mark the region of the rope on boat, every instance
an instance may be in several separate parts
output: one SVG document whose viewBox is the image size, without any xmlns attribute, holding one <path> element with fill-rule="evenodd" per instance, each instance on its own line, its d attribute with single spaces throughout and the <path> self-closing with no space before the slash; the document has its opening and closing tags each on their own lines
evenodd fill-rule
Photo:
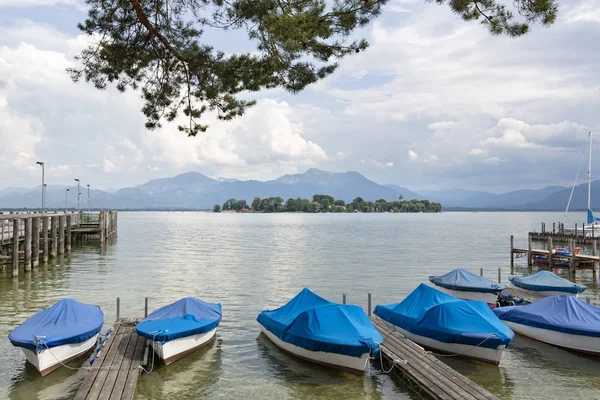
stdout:
<svg viewBox="0 0 600 400">
<path fill-rule="evenodd" d="M 563 223 L 566 222 L 567 215 L 570 205 L 574 191 L 578 178 L 579 173 L 583 162 L 584 156 L 586 152 L 587 147 L 587 143 L 584 147 L 581 158 L 579 167 L 578 168 L 574 183 L 572 187 L 568 202 L 566 208 L 565 213 L 563 219 Z M 585 237 L 585 232 L 584 235 Z"/>
<path fill-rule="evenodd" d="M 63 363 L 59 358 L 54 355 L 48 346 L 44 339 L 46 337 L 42 336 L 39 336 L 35 338 L 34 342 L 35 343 L 37 348 L 37 343 L 40 343 L 44 345 L 44 346 L 47 350 L 60 365 L 67 368 L 71 370 L 79 370 L 79 368 L 77 368 L 71 367 Z"/>
<path fill-rule="evenodd" d="M 387 374 L 391 373 L 396 365 L 407 365 L 409 361 L 405 360 L 398 360 L 400 359 L 391 360 L 391 367 L 386 371 L 383 361 L 383 353 L 380 348 L 379 354 L 380 362 L 380 366 L 382 370 L 385 374 Z M 385 336 L 383 341 L 385 341 L 387 337 L 396 331 L 395 327 Z"/>
<path fill-rule="evenodd" d="M 481 345 L 491 338 L 495 336 L 495 334 L 492 334 L 487 337 L 481 342 L 475 346 L 470 348 L 464 352 L 460 353 L 448 354 L 440 354 L 429 351 L 426 351 L 427 354 L 431 354 L 437 357 L 452 357 L 465 355 L 476 348 L 480 347 Z"/>
<path fill-rule="evenodd" d="M 167 331 L 159 330 L 158 331 L 157 330 L 153 336 L 153 338 L 151 343 L 152 351 L 152 360 L 151 367 L 149 371 L 145 369 L 142 365 L 139 365 L 139 368 L 144 372 L 148 374 L 149 374 L 153 371 L 154 367 L 155 353 L 154 349 L 155 337 L 159 334 Z"/>
</svg>

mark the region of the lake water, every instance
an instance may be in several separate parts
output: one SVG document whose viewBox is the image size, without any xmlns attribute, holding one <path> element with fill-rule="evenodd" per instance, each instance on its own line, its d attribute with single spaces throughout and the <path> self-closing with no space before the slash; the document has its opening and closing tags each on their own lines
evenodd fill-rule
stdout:
<svg viewBox="0 0 600 400">
<path fill-rule="evenodd" d="M 13 280 L 7 271 L 0 273 L 0 399 L 70 399 L 77 390 L 86 372 L 62 368 L 43 378 L 27 363 L 21 351 L 11 346 L 6 335 L 34 312 L 66 297 L 102 306 L 107 322 L 103 331 L 116 319 L 115 297 L 121 296 L 121 316 L 143 317 L 144 297 L 149 296 L 151 310 L 188 295 L 223 304 L 223 319 L 214 344 L 168 366 L 158 366 L 152 374 L 140 376 L 136 399 L 395 399 L 418 398 L 401 382 L 397 382 L 374 367 L 364 378 L 321 368 L 283 354 L 259 333 L 255 318 L 262 309 L 278 307 L 306 286 L 332 301 L 341 301 L 344 292 L 348 301 L 366 307 L 368 292 L 372 292 L 373 304 L 398 302 L 431 274 L 441 274 L 461 266 L 476 272 L 483 266 L 486 276 L 495 280 L 500 266 L 504 283 L 510 270 L 509 235 L 514 233 L 516 246 L 526 247 L 527 231 L 539 228 L 541 221 L 560 221 L 561 213 L 470 213 L 414 214 L 223 214 L 201 213 L 119 213 L 119 236 L 102 247 L 93 241 L 75 245 L 71 255 Z M 539 343 L 519 336 L 506 351 L 499 367 L 457 359 L 445 359 L 450 365 L 503 399 L 600 399 L 600 361 Z M 578 273 L 577 279 L 590 287 L 586 292 L 598 304 L 598 291 L 590 270 Z M 514 272 L 528 272 L 522 258 Z M 581 223 L 585 214 L 570 215 Z M 76 368 L 84 363 L 80 361 L 68 365 Z"/>
</svg>

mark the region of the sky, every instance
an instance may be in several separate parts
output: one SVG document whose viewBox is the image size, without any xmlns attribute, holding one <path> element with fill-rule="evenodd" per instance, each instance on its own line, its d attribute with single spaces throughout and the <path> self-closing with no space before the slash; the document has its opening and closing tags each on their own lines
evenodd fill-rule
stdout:
<svg viewBox="0 0 600 400">
<path fill-rule="evenodd" d="M 376 182 L 401 185 L 416 190 L 464 188 L 499 192 L 552 185 L 572 185 L 590 129 L 600 133 L 600 0 L 562 1 L 557 22 L 550 28 L 534 25 L 528 35 L 515 39 L 490 35 L 485 27 L 475 22 L 464 22 L 446 6 L 414 0 L 390 0 L 381 17 L 356 34 L 370 42 L 368 50 L 341 60 L 337 72 L 295 96 L 278 89 L 251 94 L 259 102 L 242 117 L 225 123 L 208 114 L 204 121 L 210 126 L 207 132 L 191 138 L 178 131 L 176 122 L 151 131 L 145 129 L 141 98 L 137 92 L 98 91 L 86 83 L 73 84 L 64 69 L 76 65 L 74 58 L 89 41 L 75 26 L 87 16 L 85 2 L 78 0 L 0 0 L 0 188 L 38 186 L 41 173 L 36 161 L 46 162 L 46 183 L 68 185 L 76 178 L 97 188 L 121 188 L 194 170 L 212 177 L 265 180 L 314 168 L 337 172 L 356 170 Z M 241 32 L 208 32 L 203 40 L 225 52 L 254 51 L 257 47 Z"/>
</svg>

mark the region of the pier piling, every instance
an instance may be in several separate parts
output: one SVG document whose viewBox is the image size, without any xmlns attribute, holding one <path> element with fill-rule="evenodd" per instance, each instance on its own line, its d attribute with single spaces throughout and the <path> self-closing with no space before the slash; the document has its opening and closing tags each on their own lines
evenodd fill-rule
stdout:
<svg viewBox="0 0 600 400">
<path fill-rule="evenodd" d="M 19 253 L 19 241 L 13 239 L 12 246 L 12 277 L 18 277 L 19 273 L 19 267 L 18 263 Z M 20 219 L 13 219 L 13 238 L 19 238 L 19 225 Z"/>
<path fill-rule="evenodd" d="M 117 297 L 116 300 L 116 320 L 119 320 L 120 316 L 120 297 Z"/>
<path fill-rule="evenodd" d="M 529 233 L 528 238 L 528 253 L 527 258 L 528 266 L 532 266 L 532 237 L 531 233 Z"/>
<path fill-rule="evenodd" d="M 57 234 L 57 228 L 58 220 L 57 216 L 51 216 L 50 219 L 50 231 L 51 229 L 50 236 L 51 240 L 50 247 L 50 257 L 52 258 L 56 258 L 57 256 L 58 241 Z"/>
<path fill-rule="evenodd" d="M 511 262 L 511 266 L 514 266 L 514 235 L 511 235 L 510 238 L 510 252 Z"/>
<path fill-rule="evenodd" d="M 48 216 L 43 214 L 42 215 L 42 240 L 43 254 L 42 261 L 47 264 L 48 258 L 49 249 L 48 236 Z"/>
<path fill-rule="evenodd" d="M 26 272 L 31 270 L 32 260 L 32 218 L 25 218 L 24 221 L 24 269 Z"/>
<path fill-rule="evenodd" d="M 72 236 L 71 238 L 72 233 L 72 229 L 71 225 L 72 221 L 71 215 L 67 214 L 65 218 L 66 224 L 65 248 L 66 252 L 70 252 L 71 250 L 71 246 Z"/>
<path fill-rule="evenodd" d="M 341 304 L 346 304 L 346 293 L 343 293 L 342 296 L 343 303 Z"/>
<path fill-rule="evenodd" d="M 370 291 L 368 294 L 368 316 L 370 317 L 372 313 L 372 296 Z"/>
<path fill-rule="evenodd" d="M 480 267 L 480 276 L 484 276 L 483 269 L 484 268 Z"/>
<path fill-rule="evenodd" d="M 39 243 L 40 235 L 40 217 L 33 217 L 32 220 L 32 268 L 37 268 L 39 264 L 40 246 L 40 241 Z"/>
<path fill-rule="evenodd" d="M 548 253 L 548 265 L 551 270 L 552 267 L 553 249 L 553 244 L 552 237 L 548 237 L 547 243 Z"/>
<path fill-rule="evenodd" d="M 148 304 L 149 298 L 147 297 L 145 297 L 144 315 L 144 317 L 145 319 L 148 315 Z"/>
<path fill-rule="evenodd" d="M 64 254 L 65 248 L 65 217 L 66 216 L 63 215 L 59 216 L 59 228 L 58 235 L 59 233 L 58 244 L 58 254 Z"/>
</svg>

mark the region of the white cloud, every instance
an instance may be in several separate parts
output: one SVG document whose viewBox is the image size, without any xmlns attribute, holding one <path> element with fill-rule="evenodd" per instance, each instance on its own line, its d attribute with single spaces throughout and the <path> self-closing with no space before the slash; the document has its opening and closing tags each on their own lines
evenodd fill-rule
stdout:
<svg viewBox="0 0 600 400">
<path fill-rule="evenodd" d="M 418 154 L 414 151 L 409 149 L 408 154 L 410 161 L 414 161 L 418 158 Z"/>
<path fill-rule="evenodd" d="M 82 11 L 87 10 L 83 2 L 79 0 L 0 0 L 0 8 L 5 7 L 17 7 L 21 8 L 28 7 L 47 7 L 59 5 L 64 5 L 73 6 Z"/>
<path fill-rule="evenodd" d="M 480 148 L 474 148 L 469 151 L 470 156 L 471 155 L 477 156 L 479 155 L 483 155 L 485 151 Z"/>
</svg>

